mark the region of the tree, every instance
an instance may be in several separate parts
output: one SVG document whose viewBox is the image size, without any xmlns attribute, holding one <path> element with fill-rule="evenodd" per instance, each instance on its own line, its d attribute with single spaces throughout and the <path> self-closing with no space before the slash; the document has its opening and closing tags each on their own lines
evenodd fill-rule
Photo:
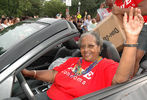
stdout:
<svg viewBox="0 0 147 100">
<path fill-rule="evenodd" d="M 32 7 L 32 5 L 30 1 L 28 0 L 19 0 L 19 5 L 17 11 L 17 15 L 20 16 L 24 16 L 28 15 L 28 11 L 30 11 Z"/>
<path fill-rule="evenodd" d="M 62 13 L 64 16 L 65 14 L 66 7 L 65 4 L 62 3 L 61 0 L 53 0 L 49 1 L 44 2 L 43 6 L 44 5 L 42 9 L 42 16 L 55 17 L 57 13 Z"/>
<path fill-rule="evenodd" d="M 19 17 L 24 15 L 25 10 L 30 8 L 31 7 L 31 3 L 27 0 L 0 0 L 0 15 L 11 16 L 18 16 Z"/>
<path fill-rule="evenodd" d="M 29 0 L 29 1 L 31 5 L 31 6 L 28 10 L 27 8 L 25 14 L 26 12 L 26 15 L 30 16 L 39 15 L 41 11 L 42 5 L 44 1 L 42 0 Z"/>
</svg>

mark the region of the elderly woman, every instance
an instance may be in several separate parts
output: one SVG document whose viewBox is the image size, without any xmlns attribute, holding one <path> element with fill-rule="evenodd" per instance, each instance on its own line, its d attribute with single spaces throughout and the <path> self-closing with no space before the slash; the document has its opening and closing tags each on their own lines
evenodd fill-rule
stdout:
<svg viewBox="0 0 147 100">
<path fill-rule="evenodd" d="M 108 87 L 112 85 L 120 83 L 125 82 L 130 79 L 130 75 L 131 76 L 133 72 L 136 54 L 136 51 L 138 36 L 142 28 L 143 24 L 143 19 L 141 15 L 141 11 L 140 10 L 136 8 L 134 18 L 133 15 L 133 8 L 131 8 L 129 15 L 129 19 L 127 18 L 127 14 L 125 13 L 123 22 L 126 34 L 126 41 L 124 45 L 124 48 L 120 63 L 115 62 L 112 60 L 107 59 L 100 56 L 99 55 L 101 49 L 102 43 L 102 42 L 98 34 L 94 32 L 91 32 L 83 34 L 80 39 L 80 48 L 82 56 L 83 57 L 77 57 L 69 58 L 66 62 L 55 68 L 51 70 L 31 71 L 25 69 L 22 72 L 24 75 L 36 78 L 36 79 L 53 83 L 51 87 L 47 92 L 47 99 L 51 98 L 52 99 L 56 100 L 60 99 L 66 100 L 73 99 L 80 96 Z"/>
</svg>

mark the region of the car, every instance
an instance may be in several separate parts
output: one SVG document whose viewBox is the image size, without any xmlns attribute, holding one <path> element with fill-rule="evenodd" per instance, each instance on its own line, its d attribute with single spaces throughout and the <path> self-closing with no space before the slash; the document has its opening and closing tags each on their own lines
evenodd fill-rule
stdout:
<svg viewBox="0 0 147 100">
<path fill-rule="evenodd" d="M 0 89 L 2 89 L 2 91 L 0 91 L 0 100 L 2 99 L 14 97 L 18 97 L 25 100 L 26 99 L 22 90 L 22 94 L 19 90 L 21 86 L 29 99 L 33 99 L 33 92 L 29 92 L 31 91 L 30 87 L 28 90 L 28 86 L 25 79 L 21 74 L 21 70 L 27 66 L 32 66 L 28 68 L 35 69 L 47 69 L 49 65 L 52 61 L 57 51 L 61 48 L 63 44 L 62 43 L 75 37 L 77 37 L 80 35 L 79 32 L 75 26 L 70 22 L 65 20 L 50 18 L 38 18 L 40 19 L 36 19 L 23 21 L 15 25 L 9 27 L 0 32 Z M 36 92 L 34 88 L 38 88 L 33 85 L 32 89 L 35 93 Z M 20 86 L 18 86 L 18 81 L 20 84 Z M 32 79 L 27 79 L 30 80 L 34 80 Z M 22 97 L 20 96 L 23 95 Z"/>
<path fill-rule="evenodd" d="M 49 89 L 52 84 L 45 82 L 39 81 L 32 78 L 24 77 L 21 72 L 25 68 L 32 70 L 38 70 L 49 69 L 51 64 L 57 59 L 63 57 L 80 56 L 79 52 L 79 48 L 76 40 L 74 39 L 80 36 L 80 34 L 74 24 L 66 20 L 50 18 L 38 18 L 40 19 L 25 20 L 7 28 L 0 32 L 0 90 L 1 88 L 0 95 L 0 100 L 6 99 L 7 100 L 35 100 L 35 96 Z M 131 97 L 137 96 L 137 94 L 140 94 L 139 96 L 142 100 L 145 95 L 139 93 L 145 92 L 147 79 L 146 74 L 144 66 L 143 72 L 138 76 L 134 78 L 128 82 L 109 87 L 99 91 L 76 98 L 78 100 L 83 100 L 87 99 L 96 100 L 101 99 L 112 100 L 116 100 L 121 99 L 125 100 Z M 119 62 L 120 58 L 116 49 L 114 48 L 107 48 L 110 44 L 105 41 L 101 55 Z M 109 51 L 113 51 L 112 56 Z M 136 94 L 133 92 L 138 92 Z"/>
</svg>

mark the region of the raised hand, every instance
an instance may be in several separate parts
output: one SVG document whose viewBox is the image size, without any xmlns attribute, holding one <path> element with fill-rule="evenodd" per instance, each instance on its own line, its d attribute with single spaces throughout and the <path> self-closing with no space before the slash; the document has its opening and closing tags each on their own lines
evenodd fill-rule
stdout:
<svg viewBox="0 0 147 100">
<path fill-rule="evenodd" d="M 138 37 L 143 26 L 144 20 L 141 14 L 141 10 L 137 8 L 135 8 L 134 12 L 134 17 L 133 14 L 133 10 L 134 8 L 131 8 L 129 14 L 129 19 L 127 13 L 125 13 L 123 19 L 123 23 L 126 34 L 126 39 L 134 39 L 132 38 L 137 39 L 138 39 Z"/>
</svg>

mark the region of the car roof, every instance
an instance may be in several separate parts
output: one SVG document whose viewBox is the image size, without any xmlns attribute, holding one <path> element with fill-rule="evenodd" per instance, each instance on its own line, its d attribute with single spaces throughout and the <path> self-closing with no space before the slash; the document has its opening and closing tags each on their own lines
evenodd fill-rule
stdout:
<svg viewBox="0 0 147 100">
<path fill-rule="evenodd" d="M 65 20 L 60 19 L 46 18 L 38 18 L 40 19 L 30 20 L 26 20 L 22 22 L 27 23 L 29 22 L 34 23 L 38 23 L 49 24 L 46 27 L 41 30 L 37 31 L 37 34 L 33 34 L 19 43 L 14 46 L 8 50 L 3 54 L 0 57 L 0 73 L 4 71 L 6 69 L 14 62 L 22 56 L 27 52 L 33 48 L 38 45 L 42 42 L 58 33 L 63 31 L 65 30 L 68 32 L 65 34 L 73 34 L 78 33 L 78 30 L 77 29 L 72 23 Z"/>
<path fill-rule="evenodd" d="M 30 19 L 22 21 L 24 22 L 38 22 L 48 24 L 53 24 L 57 22 L 62 21 L 62 19 L 49 18 L 38 18 L 36 19 Z"/>
</svg>

